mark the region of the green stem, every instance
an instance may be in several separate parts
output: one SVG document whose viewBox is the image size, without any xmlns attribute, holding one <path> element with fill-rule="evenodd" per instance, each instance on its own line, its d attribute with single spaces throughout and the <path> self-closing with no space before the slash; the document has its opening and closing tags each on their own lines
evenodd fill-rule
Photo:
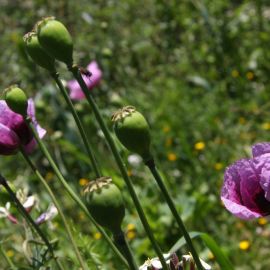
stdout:
<svg viewBox="0 0 270 270">
<path fill-rule="evenodd" d="M 72 67 L 68 67 L 70 71 L 71 71 L 78 82 L 85 95 L 87 100 L 93 111 L 97 121 L 98 122 L 103 133 L 110 147 L 115 159 L 124 180 L 126 184 L 135 206 L 146 233 L 151 242 L 156 253 L 163 267 L 163 270 L 169 270 L 160 248 L 153 234 L 143 210 L 136 193 L 134 189 L 131 181 L 127 173 L 125 166 L 119 153 L 117 149 L 114 141 L 101 115 L 98 107 L 86 85 L 81 75 L 77 66 L 73 65 Z"/>
<path fill-rule="evenodd" d="M 13 264 L 13 263 L 7 255 L 2 246 L 1 244 L 0 247 L 0 252 L 1 252 L 3 256 L 10 268 L 10 269 L 15 270 L 19 269 Z"/>
<path fill-rule="evenodd" d="M 157 183 L 162 192 L 165 199 L 177 223 L 181 233 L 184 237 L 196 264 L 199 270 L 204 270 L 204 269 L 200 261 L 198 254 L 195 249 L 192 242 L 190 237 L 180 216 L 178 213 L 173 201 L 157 169 L 155 165 L 155 163 L 153 159 L 145 163 L 151 172 Z"/>
<path fill-rule="evenodd" d="M 95 157 L 93 152 L 91 149 L 89 141 L 87 137 L 83 126 L 78 115 L 70 98 L 67 92 L 60 79 L 59 78 L 59 74 L 56 72 L 52 72 L 51 75 L 55 81 L 63 96 L 72 114 L 75 121 L 84 144 L 90 160 L 97 178 L 101 177 L 101 173 Z"/>
<path fill-rule="evenodd" d="M 88 268 L 83 259 L 76 244 L 75 240 L 73 236 L 64 214 L 57 199 L 56 198 L 52 190 L 47 183 L 36 167 L 32 162 L 24 150 L 20 150 L 24 158 L 35 174 L 39 179 L 42 183 L 50 196 L 55 206 L 56 207 L 61 218 L 68 236 L 70 240 L 77 258 L 83 270 L 87 270 Z"/>
<path fill-rule="evenodd" d="M 25 209 L 21 203 L 17 198 L 16 195 L 8 184 L 5 178 L 1 175 L 0 176 L 0 184 L 3 185 L 6 190 L 13 201 L 16 205 L 17 207 L 28 222 L 35 230 L 41 238 L 46 245 L 51 255 L 54 259 L 59 268 L 59 269 L 64 270 L 61 264 L 56 257 L 55 257 L 53 248 L 52 246 L 45 235 L 39 227 L 35 222 L 30 215 Z"/>
<path fill-rule="evenodd" d="M 114 241 L 116 245 L 121 251 L 124 255 L 128 262 L 131 270 L 138 270 L 138 267 L 135 261 L 131 251 L 127 242 L 124 235 L 123 231 L 121 231 L 118 233 L 113 235 Z"/>
<path fill-rule="evenodd" d="M 85 205 L 76 193 L 72 189 L 64 178 L 54 161 L 47 149 L 45 145 L 39 137 L 35 129 L 32 124 L 31 119 L 27 118 L 26 122 L 31 130 L 32 130 L 34 137 L 36 140 L 39 146 L 45 157 L 46 157 L 50 164 L 57 177 L 68 193 L 73 200 L 78 204 L 81 209 L 86 215 L 102 235 L 114 252 L 124 264 L 128 267 L 128 263 L 119 251 L 105 231 L 101 228 L 90 214 L 86 206 Z"/>
</svg>

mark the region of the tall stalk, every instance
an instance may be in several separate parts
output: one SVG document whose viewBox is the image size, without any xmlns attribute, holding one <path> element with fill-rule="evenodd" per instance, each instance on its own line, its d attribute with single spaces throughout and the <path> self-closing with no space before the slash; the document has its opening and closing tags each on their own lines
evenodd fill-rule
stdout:
<svg viewBox="0 0 270 270">
<path fill-rule="evenodd" d="M 97 162 L 94 154 L 91 148 L 89 141 L 87 137 L 83 126 L 78 115 L 70 98 L 67 92 L 60 79 L 59 78 L 59 74 L 56 72 L 51 72 L 50 74 L 55 81 L 68 106 L 68 107 L 72 114 L 74 119 L 77 126 L 83 142 L 85 146 L 87 152 L 94 171 L 97 178 L 101 177 L 101 173 Z"/>
<path fill-rule="evenodd" d="M 4 187 L 15 204 L 27 221 L 34 229 L 38 234 L 46 245 L 51 255 L 54 259 L 59 269 L 64 270 L 63 266 L 61 264 L 54 254 L 54 251 L 52 246 L 46 236 L 35 222 L 30 215 L 25 209 L 21 203 L 16 196 L 16 195 L 11 188 L 4 177 L 1 174 L 0 176 L 0 184 L 4 186 Z"/>
<path fill-rule="evenodd" d="M 83 270 L 87 270 L 88 268 L 81 255 L 78 248 L 67 221 L 61 207 L 52 190 L 49 186 L 44 178 L 40 173 L 36 167 L 32 162 L 28 156 L 22 148 L 21 152 L 24 158 L 32 170 L 42 183 L 45 188 L 50 196 L 55 206 L 56 207 L 61 218 L 68 236 L 77 258 Z"/>
<path fill-rule="evenodd" d="M 131 181 L 127 173 L 126 168 L 118 151 L 114 141 L 109 131 L 109 130 L 102 117 L 98 107 L 87 87 L 81 75 L 77 66 L 73 65 L 72 67 L 68 67 L 79 84 L 84 93 L 89 104 L 94 113 L 96 119 L 99 124 L 102 131 L 110 147 L 117 164 L 131 196 L 137 211 L 146 233 L 147 234 L 160 261 L 164 270 L 169 270 L 160 248 L 158 244 L 150 227 L 141 205 L 134 189 Z"/>
<path fill-rule="evenodd" d="M 129 266 L 126 260 L 119 251 L 105 231 L 100 227 L 91 215 L 85 205 L 79 197 L 73 190 L 69 185 L 63 176 L 47 149 L 45 145 L 39 137 L 34 127 L 30 118 L 26 118 L 25 120 L 32 132 L 42 152 L 47 159 L 54 172 L 61 183 L 70 196 L 78 205 L 81 209 L 94 225 L 104 238 L 110 246 L 114 252 L 127 268 Z"/>
<path fill-rule="evenodd" d="M 147 167 L 148 167 L 156 181 L 174 217 L 182 234 L 184 237 L 196 264 L 199 270 L 204 270 L 204 269 L 199 258 L 198 254 L 195 249 L 192 242 L 188 232 L 185 227 L 185 226 L 179 214 L 178 213 L 174 203 L 163 181 L 161 176 L 158 171 L 155 164 L 154 160 L 153 159 L 145 163 Z"/>
</svg>

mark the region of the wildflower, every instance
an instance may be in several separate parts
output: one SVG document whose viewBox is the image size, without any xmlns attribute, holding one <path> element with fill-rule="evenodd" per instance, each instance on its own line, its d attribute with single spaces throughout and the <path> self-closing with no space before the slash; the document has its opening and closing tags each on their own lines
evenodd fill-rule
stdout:
<svg viewBox="0 0 270 270">
<path fill-rule="evenodd" d="M 195 144 L 194 146 L 195 150 L 200 151 L 204 149 L 205 147 L 205 143 L 201 141 L 196 143 Z"/>
<path fill-rule="evenodd" d="M 246 73 L 246 76 L 248 80 L 253 80 L 254 78 L 255 77 L 253 72 L 250 71 Z"/>
<path fill-rule="evenodd" d="M 102 236 L 100 232 L 96 232 L 94 235 L 94 239 L 99 240 Z"/>
<path fill-rule="evenodd" d="M 96 61 L 91 61 L 93 62 L 90 62 L 86 69 L 92 74 L 90 78 L 84 75 L 82 75 L 83 78 L 89 90 L 91 90 L 100 83 L 101 77 L 102 79 L 102 72 L 99 67 Z M 67 82 L 67 87 L 68 87 L 70 91 L 70 95 L 71 99 L 76 100 L 80 100 L 85 98 L 85 96 L 83 92 L 80 87 L 80 86 L 76 80 L 72 80 Z"/>
<path fill-rule="evenodd" d="M 86 186 L 84 185 L 88 184 L 89 180 L 88 182 L 88 179 L 82 178 L 79 180 L 79 185 L 82 186 Z"/>
<path fill-rule="evenodd" d="M 266 218 L 262 217 L 258 219 L 258 224 L 263 226 L 263 225 L 267 224 L 268 220 Z"/>
<path fill-rule="evenodd" d="M 171 161 L 175 161 L 177 158 L 176 154 L 172 153 L 168 153 L 167 156 L 168 160 Z"/>
<path fill-rule="evenodd" d="M 34 148 L 36 143 L 30 130 L 24 120 L 22 116 L 10 110 L 7 104 L 4 100 L 0 100 L 0 154 L 5 155 L 10 155 L 14 154 L 18 151 L 21 146 L 25 149 L 26 152 L 31 152 Z M 28 115 L 32 120 L 37 131 L 41 139 L 45 135 L 46 131 L 39 126 L 35 118 L 35 112 L 34 103 L 32 99 L 28 99 L 28 106 L 27 111 Z"/>
<path fill-rule="evenodd" d="M 233 78 L 235 78 L 239 77 L 239 71 L 235 70 L 232 70 L 231 74 Z"/>
<path fill-rule="evenodd" d="M 135 238 L 136 234 L 136 232 L 134 231 L 128 231 L 127 234 L 127 238 L 131 240 Z"/>
<path fill-rule="evenodd" d="M 10 202 L 7 202 L 5 206 L 6 207 L 0 207 L 0 218 L 6 218 L 12 222 L 12 223 L 17 224 L 18 222 L 16 218 L 12 215 L 11 214 L 9 211 L 10 207 Z"/>
<path fill-rule="evenodd" d="M 195 267 L 195 263 L 193 257 L 190 255 L 183 255 L 182 257 L 182 261 L 178 264 L 184 268 L 182 269 L 196 269 Z M 200 259 L 200 261 L 202 265 L 205 270 L 210 270 L 212 269 L 210 265 L 207 264 L 207 263 Z"/>
<path fill-rule="evenodd" d="M 247 159 L 242 159 L 237 161 L 226 169 L 224 177 L 224 181 L 221 194 L 221 198 L 226 208 L 233 214 L 242 219 L 251 219 L 266 216 L 270 214 L 270 183 L 269 179 L 270 171 L 270 143 L 258 143 L 252 147 L 253 158 Z"/>
<path fill-rule="evenodd" d="M 45 177 L 46 181 L 49 181 L 53 179 L 54 175 L 54 173 L 50 171 L 46 173 Z"/>
<path fill-rule="evenodd" d="M 250 246 L 250 242 L 248 240 L 244 240 L 239 243 L 239 248 L 242 250 L 248 250 Z"/>
<path fill-rule="evenodd" d="M 27 196 L 27 190 L 24 190 L 20 189 L 16 192 L 16 196 L 23 206 L 28 213 L 31 211 L 34 206 L 36 202 L 36 200 L 35 196 L 31 195 L 32 196 Z"/>
<path fill-rule="evenodd" d="M 35 222 L 39 225 L 44 223 L 45 222 L 52 220 L 58 213 L 58 211 L 54 204 L 50 204 L 46 212 L 42 213 L 36 220 Z"/>
<path fill-rule="evenodd" d="M 133 166 L 133 167 L 137 167 L 141 164 L 142 160 L 142 159 L 139 155 L 135 154 L 132 154 L 128 156 L 128 160 L 129 164 Z"/>
<path fill-rule="evenodd" d="M 12 250 L 8 250 L 6 253 L 6 255 L 10 258 L 14 256 L 14 251 Z"/>
<path fill-rule="evenodd" d="M 219 162 L 217 162 L 217 164 L 216 162 L 214 166 L 215 170 L 217 170 L 218 171 L 222 169 L 223 168 L 223 164 Z"/>
<path fill-rule="evenodd" d="M 268 122 L 264 123 L 261 125 L 261 126 L 263 130 L 270 130 L 270 123 Z"/>
<path fill-rule="evenodd" d="M 140 269 L 138 270 L 144 270 L 153 269 L 151 268 L 156 269 L 162 269 L 162 265 L 160 261 L 156 256 L 155 258 L 146 260 L 144 264 L 138 268 Z M 168 253 L 169 254 L 163 254 L 163 256 L 165 260 L 169 267 L 170 261 L 170 256 L 172 256 Z"/>
<path fill-rule="evenodd" d="M 127 226 L 127 229 L 128 231 L 135 230 L 135 225 L 133 223 L 129 223 Z"/>
</svg>

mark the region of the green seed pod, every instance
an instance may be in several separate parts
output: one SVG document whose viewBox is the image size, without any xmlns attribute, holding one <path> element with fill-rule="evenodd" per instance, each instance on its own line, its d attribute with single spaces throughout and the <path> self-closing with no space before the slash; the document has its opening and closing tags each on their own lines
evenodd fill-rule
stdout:
<svg viewBox="0 0 270 270">
<path fill-rule="evenodd" d="M 130 106 L 126 106 L 113 114 L 112 119 L 114 123 L 114 130 L 119 141 L 130 151 L 137 153 L 142 156 L 145 161 L 151 159 L 150 146 L 151 142 L 149 125 L 143 115 L 137 111 L 134 107 Z"/>
<path fill-rule="evenodd" d="M 54 19 L 54 17 L 48 17 L 37 23 L 36 27 L 38 39 L 39 42 L 46 52 L 54 58 L 65 63 L 69 66 L 71 66 L 73 62 L 73 44 L 72 39 L 68 31 L 64 25 L 60 22 Z"/>
<path fill-rule="evenodd" d="M 90 182 L 84 191 L 84 195 L 88 209 L 93 217 L 101 226 L 105 227 L 115 234 L 121 232 L 121 226 L 125 213 L 125 209 L 121 193 L 119 189 L 116 185 L 112 183 L 112 179 L 109 177 L 102 177 Z"/>
<path fill-rule="evenodd" d="M 28 102 L 27 97 L 23 90 L 21 89 L 16 85 L 12 85 L 4 91 L 5 99 L 6 102 L 10 109 L 16 113 L 17 113 L 25 117 L 27 116 L 27 114 Z"/>
<path fill-rule="evenodd" d="M 34 63 L 46 69 L 51 72 L 55 72 L 55 59 L 48 55 L 44 49 L 43 49 L 38 40 L 37 35 L 35 32 L 28 32 L 24 37 L 24 41 L 27 53 L 30 56 Z"/>
</svg>

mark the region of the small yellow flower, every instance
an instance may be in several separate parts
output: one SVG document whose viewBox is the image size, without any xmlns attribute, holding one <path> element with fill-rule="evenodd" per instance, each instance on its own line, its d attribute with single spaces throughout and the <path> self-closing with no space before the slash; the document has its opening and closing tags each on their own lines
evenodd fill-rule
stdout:
<svg viewBox="0 0 270 270">
<path fill-rule="evenodd" d="M 202 150 L 205 148 L 205 143 L 201 141 L 199 142 L 197 142 L 194 146 L 195 150 L 201 151 Z"/>
<path fill-rule="evenodd" d="M 166 147 L 170 147 L 172 144 L 172 138 L 167 138 L 165 144 Z"/>
<path fill-rule="evenodd" d="M 9 257 L 13 257 L 14 255 L 14 251 L 12 250 L 8 250 L 6 253 L 7 256 Z"/>
<path fill-rule="evenodd" d="M 209 260 L 213 260 L 215 258 L 213 253 L 210 251 L 208 254 L 208 258 Z"/>
<path fill-rule="evenodd" d="M 246 123 L 246 119 L 243 117 L 239 117 L 238 121 L 239 121 L 240 124 L 245 124 Z"/>
<path fill-rule="evenodd" d="M 135 230 L 135 225 L 133 223 L 129 223 L 127 226 L 127 229 L 128 231 Z"/>
<path fill-rule="evenodd" d="M 268 122 L 266 122 L 262 124 L 261 127 L 263 130 L 270 130 L 270 123 Z"/>
<path fill-rule="evenodd" d="M 79 219 L 82 220 L 86 219 L 85 218 L 85 214 L 84 213 L 80 213 L 79 215 Z"/>
<path fill-rule="evenodd" d="M 171 161 L 175 161 L 177 158 L 176 154 L 172 153 L 168 153 L 167 156 L 168 160 Z"/>
<path fill-rule="evenodd" d="M 250 71 L 246 73 L 246 76 L 248 80 L 253 80 L 254 78 L 255 77 L 253 72 Z"/>
<path fill-rule="evenodd" d="M 239 71 L 235 70 L 232 70 L 231 74 L 233 78 L 235 78 L 239 77 Z"/>
<path fill-rule="evenodd" d="M 79 181 L 79 185 L 82 186 L 84 186 L 88 184 L 89 182 L 89 180 L 85 178 L 81 178 Z"/>
<path fill-rule="evenodd" d="M 171 130 L 170 126 L 164 126 L 163 128 L 163 132 L 166 133 L 167 133 Z"/>
<path fill-rule="evenodd" d="M 135 238 L 136 234 L 136 233 L 133 229 L 132 231 L 128 231 L 127 234 L 127 238 L 131 240 Z"/>
<path fill-rule="evenodd" d="M 98 240 L 101 239 L 102 236 L 100 232 L 96 232 L 94 235 L 94 239 Z"/>
<path fill-rule="evenodd" d="M 220 170 L 224 167 L 222 163 L 218 162 L 214 165 L 215 169 L 215 170 L 219 171 Z"/>
<path fill-rule="evenodd" d="M 45 176 L 45 180 L 47 181 L 51 181 L 52 180 L 54 176 L 53 172 L 49 171 Z"/>
<path fill-rule="evenodd" d="M 259 225 L 263 225 L 267 224 L 268 220 L 266 218 L 262 217 L 258 219 L 258 223 Z"/>
<path fill-rule="evenodd" d="M 244 240 L 239 243 L 239 248 L 242 250 L 248 250 L 250 247 L 250 242 L 248 240 Z"/>
</svg>

